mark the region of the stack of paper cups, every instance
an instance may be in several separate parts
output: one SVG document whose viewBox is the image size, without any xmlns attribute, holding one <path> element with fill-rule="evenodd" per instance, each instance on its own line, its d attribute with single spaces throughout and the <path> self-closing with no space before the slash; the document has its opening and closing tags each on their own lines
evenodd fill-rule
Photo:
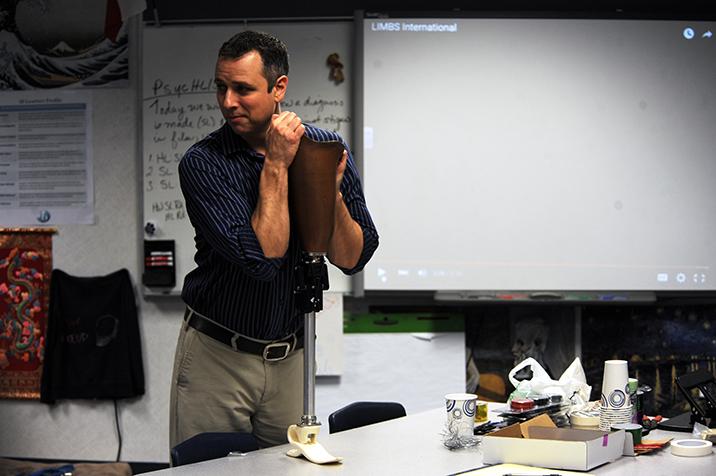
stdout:
<svg viewBox="0 0 716 476">
<path fill-rule="evenodd" d="M 628 366 L 626 361 L 622 360 L 607 360 L 604 365 L 604 375 L 603 379 L 599 423 L 599 429 L 608 432 L 613 424 L 629 423 L 632 418 L 632 405 L 629 397 L 628 372 Z"/>
</svg>

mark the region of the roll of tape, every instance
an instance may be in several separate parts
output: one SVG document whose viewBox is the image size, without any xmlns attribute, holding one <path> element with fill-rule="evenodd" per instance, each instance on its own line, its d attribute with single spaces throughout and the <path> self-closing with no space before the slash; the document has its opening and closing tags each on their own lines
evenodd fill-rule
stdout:
<svg viewBox="0 0 716 476">
<path fill-rule="evenodd" d="M 672 454 L 679 456 L 694 457 L 711 455 L 713 445 L 710 441 L 695 439 L 685 439 L 683 440 L 676 440 L 671 442 L 671 450 Z"/>
<path fill-rule="evenodd" d="M 570 421 L 573 426 L 586 427 L 599 427 L 599 414 L 596 412 L 575 412 L 570 415 Z"/>
</svg>

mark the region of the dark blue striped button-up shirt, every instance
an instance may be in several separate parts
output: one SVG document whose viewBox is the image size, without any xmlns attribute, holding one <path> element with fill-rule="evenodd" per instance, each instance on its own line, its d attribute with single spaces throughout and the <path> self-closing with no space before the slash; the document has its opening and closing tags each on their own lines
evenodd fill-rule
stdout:
<svg viewBox="0 0 716 476">
<path fill-rule="evenodd" d="M 297 235 L 291 234 L 288 250 L 284 257 L 270 259 L 265 256 L 251 225 L 251 218 L 258 200 L 259 179 L 265 157 L 255 151 L 226 124 L 191 147 L 184 156 L 179 165 L 180 182 L 190 220 L 194 227 L 196 248 L 195 261 L 198 267 L 186 275 L 181 298 L 195 311 L 235 331 L 251 337 L 268 340 L 281 338 L 300 329 L 303 324 L 303 317 L 296 307 L 294 296 L 295 281 L 293 268 L 300 258 L 301 251 Z M 362 269 L 378 246 L 378 235 L 365 203 L 359 176 L 350 153 L 341 188 L 344 200 L 352 217 L 362 228 L 364 245 L 358 264 L 352 269 L 342 269 L 345 274 L 354 274 Z M 305 133 L 309 138 L 319 141 L 343 140 L 335 133 L 306 124 Z"/>
</svg>

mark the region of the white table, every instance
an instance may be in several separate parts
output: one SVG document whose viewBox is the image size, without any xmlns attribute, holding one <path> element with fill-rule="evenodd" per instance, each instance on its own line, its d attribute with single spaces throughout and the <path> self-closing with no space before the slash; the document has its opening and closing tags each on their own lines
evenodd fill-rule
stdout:
<svg viewBox="0 0 716 476">
<path fill-rule="evenodd" d="M 347 475 L 428 475 L 432 476 L 454 474 L 482 466 L 482 454 L 479 446 L 472 448 L 451 451 L 443 446 L 441 436 L 445 420 L 445 410 L 442 408 L 335 434 L 328 434 L 327 425 L 323 428 L 318 440 L 331 454 L 344 457 L 344 463 L 335 465 L 317 465 L 302 459 L 291 458 L 285 455 L 290 446 L 286 445 L 251 452 L 243 456 L 229 457 L 162 470 L 146 474 L 171 476 L 194 475 L 229 476 L 246 475 L 260 475 L 323 476 L 336 474 Z M 716 455 L 696 458 L 673 457 L 667 447 L 656 453 L 633 457 L 623 457 L 616 461 L 589 471 L 597 475 L 660 476 L 713 476 L 716 472 Z M 690 437 L 685 433 L 677 433 L 654 430 L 648 438 L 672 436 L 678 439 Z"/>
</svg>

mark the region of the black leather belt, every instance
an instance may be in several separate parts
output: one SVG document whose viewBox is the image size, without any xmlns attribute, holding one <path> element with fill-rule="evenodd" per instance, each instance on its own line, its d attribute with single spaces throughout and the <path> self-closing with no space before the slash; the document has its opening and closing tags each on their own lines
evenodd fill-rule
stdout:
<svg viewBox="0 0 716 476">
<path fill-rule="evenodd" d="M 267 342 L 256 341 L 226 328 L 188 308 L 185 312 L 184 318 L 188 325 L 208 336 L 230 347 L 236 351 L 241 351 L 261 356 L 267 361 L 277 361 L 285 359 L 291 351 L 302 348 L 304 344 L 303 337 L 303 329 L 296 333 L 279 340 Z"/>
</svg>

